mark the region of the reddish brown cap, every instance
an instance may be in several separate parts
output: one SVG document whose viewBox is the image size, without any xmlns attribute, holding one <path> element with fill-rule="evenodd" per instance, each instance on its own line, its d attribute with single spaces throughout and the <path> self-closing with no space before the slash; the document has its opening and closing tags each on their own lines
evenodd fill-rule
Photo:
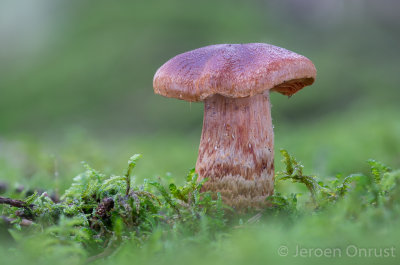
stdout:
<svg viewBox="0 0 400 265">
<path fill-rule="evenodd" d="M 218 94 L 228 97 L 246 97 L 261 93 L 267 90 L 276 91 L 288 96 L 292 95 L 304 87 L 312 84 L 316 76 L 316 69 L 313 63 L 306 57 L 276 46 L 260 43 L 250 43 L 248 44 L 221 44 L 208 46 L 177 55 L 168 61 L 157 70 L 153 80 L 154 92 L 167 97 L 172 97 L 189 101 L 200 101 L 214 94 Z"/>
</svg>

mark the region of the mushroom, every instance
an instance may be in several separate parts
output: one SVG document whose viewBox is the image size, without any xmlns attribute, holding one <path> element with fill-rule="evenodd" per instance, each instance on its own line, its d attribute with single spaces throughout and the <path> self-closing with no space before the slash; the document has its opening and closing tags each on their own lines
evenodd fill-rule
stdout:
<svg viewBox="0 0 400 265">
<path fill-rule="evenodd" d="M 178 55 L 169 60 L 157 70 L 153 80 L 154 92 L 163 96 L 176 98 L 192 102 L 204 101 L 204 117 L 196 170 L 199 176 L 199 180 L 208 179 L 203 186 L 203 191 L 220 192 L 225 203 L 239 210 L 244 210 L 248 208 L 261 208 L 267 206 L 266 197 L 273 195 L 274 183 L 274 138 L 270 107 L 269 91 L 275 91 L 288 96 L 292 95 L 304 87 L 312 84 L 316 76 L 316 68 L 308 58 L 282 48 L 268 44 L 257 43 L 247 44 L 224 44 L 207 46 Z"/>
</svg>

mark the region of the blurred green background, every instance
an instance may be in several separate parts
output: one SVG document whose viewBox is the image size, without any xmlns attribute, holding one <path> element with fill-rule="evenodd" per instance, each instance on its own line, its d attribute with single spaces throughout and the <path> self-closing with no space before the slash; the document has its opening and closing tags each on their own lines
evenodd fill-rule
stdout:
<svg viewBox="0 0 400 265">
<path fill-rule="evenodd" d="M 138 184 L 145 178 L 166 177 L 181 180 L 195 164 L 201 131 L 203 105 L 165 98 L 153 94 L 152 78 L 159 66 L 177 54 L 210 44 L 229 43 L 265 42 L 286 48 L 310 58 L 317 67 L 318 74 L 316 82 L 289 99 L 276 93 L 272 95 L 277 171 L 281 171 L 279 148 L 285 148 L 305 165 L 305 173 L 327 178 L 334 175 L 369 171 L 366 160 L 371 158 L 382 161 L 393 168 L 400 168 L 400 15 L 400 0 L 250 0 L 244 1 L 180 0 L 148 1 L 4 0 L 0 2 L 0 181 L 15 187 L 21 184 L 28 188 L 58 189 L 60 193 L 72 183 L 72 178 L 84 170 L 80 162 L 85 161 L 94 168 L 109 173 L 122 174 L 130 156 L 135 153 L 144 154 L 135 171 Z M 290 224 L 286 220 L 270 221 L 220 235 L 212 242 L 206 237 L 169 239 L 160 231 L 154 233 L 147 244 L 140 249 L 128 244 L 116 256 L 103 263 L 188 264 L 265 264 L 269 263 L 320 264 L 321 260 L 333 264 L 398 263 L 398 259 L 364 258 L 331 258 L 299 259 L 291 258 L 296 244 L 307 247 L 333 247 L 356 243 L 361 247 L 398 245 L 399 227 L 392 212 L 378 212 L 385 222 L 367 215 L 359 220 L 340 216 L 341 211 L 330 211 L 301 218 Z M 0 255 L 6 263 L 31 263 L 44 255 L 40 242 L 22 240 L 22 248 L 0 248 Z M 55 252 L 53 263 L 75 264 L 73 256 Z M 279 257 L 276 251 L 281 245 L 289 247 L 290 257 Z"/>
<path fill-rule="evenodd" d="M 153 94 L 152 79 L 157 68 L 176 54 L 211 44 L 230 43 L 265 42 L 286 48 L 306 56 L 315 63 L 318 73 L 316 82 L 289 99 L 280 95 L 272 95 L 276 149 L 285 148 L 305 164 L 306 172 L 323 176 L 329 176 L 367 170 L 366 159 L 373 158 L 382 161 L 393 167 L 400 167 L 400 105 L 399 76 L 400 18 L 398 14 L 400 2 L 395 0 L 377 0 L 354 1 L 343 0 L 233 1 L 154 1 L 118 1 L 4 0 L 0 5 L 0 180 L 32 186 L 53 187 L 56 180 L 62 190 L 82 168 L 79 162 L 83 160 L 102 171 L 119 173 L 124 169 L 129 156 L 135 153 L 143 153 L 143 158 L 136 170 L 139 179 L 171 174 L 181 179 L 195 164 L 202 122 L 203 103 L 192 103 L 166 98 Z M 275 160 L 281 160 L 278 151 Z"/>
</svg>

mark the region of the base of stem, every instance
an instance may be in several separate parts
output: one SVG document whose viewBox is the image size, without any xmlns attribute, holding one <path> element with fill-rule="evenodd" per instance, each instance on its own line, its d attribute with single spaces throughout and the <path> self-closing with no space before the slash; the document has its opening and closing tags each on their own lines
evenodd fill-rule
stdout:
<svg viewBox="0 0 400 265">
<path fill-rule="evenodd" d="M 210 191 L 215 194 L 218 192 L 221 194 L 224 203 L 238 210 L 244 211 L 249 208 L 254 209 L 262 209 L 269 205 L 265 198 L 273 194 L 274 184 L 274 180 L 272 175 L 265 171 L 260 176 L 253 180 L 247 180 L 237 174 L 236 176 L 228 175 L 217 179 L 215 178 L 211 179 L 204 183 L 203 188 L 204 191 Z"/>
</svg>

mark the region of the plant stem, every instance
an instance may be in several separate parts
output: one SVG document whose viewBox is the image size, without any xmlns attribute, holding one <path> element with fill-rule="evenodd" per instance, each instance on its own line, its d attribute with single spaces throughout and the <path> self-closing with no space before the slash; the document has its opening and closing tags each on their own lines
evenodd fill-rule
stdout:
<svg viewBox="0 0 400 265">
<path fill-rule="evenodd" d="M 125 175 L 126 183 L 127 184 L 126 191 L 126 195 L 129 195 L 131 183 L 130 179 L 131 169 L 132 171 L 132 167 L 130 164 Z"/>
<path fill-rule="evenodd" d="M 23 208 L 27 208 L 27 207 L 31 208 L 33 207 L 32 203 L 31 205 L 27 205 L 26 202 L 3 197 L 0 196 L 0 204 L 7 204 L 14 207 Z"/>
</svg>

